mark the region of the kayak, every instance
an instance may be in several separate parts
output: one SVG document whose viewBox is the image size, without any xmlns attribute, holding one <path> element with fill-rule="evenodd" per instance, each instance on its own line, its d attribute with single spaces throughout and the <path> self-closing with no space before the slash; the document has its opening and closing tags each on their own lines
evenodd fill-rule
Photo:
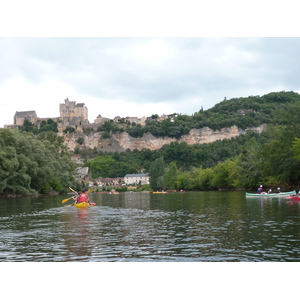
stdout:
<svg viewBox="0 0 300 300">
<path fill-rule="evenodd" d="M 81 202 L 79 203 L 74 203 L 74 206 L 77 208 L 87 208 L 91 206 L 93 206 L 97 203 L 92 203 L 90 204 L 86 202 Z"/>
<path fill-rule="evenodd" d="M 246 197 L 285 197 L 291 195 L 296 195 L 296 191 L 295 190 L 293 191 L 287 192 L 275 193 L 265 194 L 251 193 L 247 193 L 246 191 Z"/>
<path fill-rule="evenodd" d="M 291 199 L 295 201 L 300 201 L 300 197 L 298 196 L 289 196 L 291 197 L 286 197 L 286 199 Z"/>
<path fill-rule="evenodd" d="M 170 192 L 153 192 L 153 194 L 165 194 Z"/>
</svg>

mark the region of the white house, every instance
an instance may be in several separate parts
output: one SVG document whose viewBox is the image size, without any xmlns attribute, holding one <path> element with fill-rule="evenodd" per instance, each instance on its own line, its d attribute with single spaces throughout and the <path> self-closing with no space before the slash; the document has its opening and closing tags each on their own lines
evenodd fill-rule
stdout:
<svg viewBox="0 0 300 300">
<path fill-rule="evenodd" d="M 126 185 L 135 184 L 140 184 L 142 185 L 149 184 L 149 176 L 146 174 L 126 174 L 124 178 L 124 181 Z"/>
</svg>

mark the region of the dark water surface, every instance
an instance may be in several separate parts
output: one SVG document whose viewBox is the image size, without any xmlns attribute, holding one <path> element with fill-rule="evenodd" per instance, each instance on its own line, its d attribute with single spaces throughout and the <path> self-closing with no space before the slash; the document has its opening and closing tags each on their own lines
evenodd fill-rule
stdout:
<svg viewBox="0 0 300 300">
<path fill-rule="evenodd" d="M 95 262 L 100 261 L 136 261 L 140 262 L 157 261 L 188 262 L 251 262 L 258 261 L 295 262 L 300 260 L 300 203 L 294 203 L 284 199 L 245 199 L 245 192 L 187 192 L 182 194 L 178 193 L 167 194 L 123 193 L 118 195 L 100 194 L 90 194 L 92 200 L 98 206 L 87 209 L 79 209 L 60 202 L 67 196 L 0 199 L 1 206 L 0 211 L 0 261 L 5 262 L 35 261 L 40 262 L 89 261 Z"/>
</svg>

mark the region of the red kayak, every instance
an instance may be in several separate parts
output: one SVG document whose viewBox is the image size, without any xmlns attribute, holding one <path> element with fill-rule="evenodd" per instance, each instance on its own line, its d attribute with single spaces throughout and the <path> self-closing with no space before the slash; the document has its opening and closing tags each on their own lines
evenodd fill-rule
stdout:
<svg viewBox="0 0 300 300">
<path fill-rule="evenodd" d="M 291 199 L 295 201 L 300 201 L 300 196 L 290 196 L 285 199 Z"/>
</svg>

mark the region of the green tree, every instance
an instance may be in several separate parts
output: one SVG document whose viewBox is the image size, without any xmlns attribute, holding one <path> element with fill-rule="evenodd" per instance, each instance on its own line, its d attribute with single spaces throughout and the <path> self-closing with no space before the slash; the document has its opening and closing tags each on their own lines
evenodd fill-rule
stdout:
<svg viewBox="0 0 300 300">
<path fill-rule="evenodd" d="M 248 142 L 247 142 L 243 148 L 242 154 L 239 157 L 238 166 L 238 178 L 236 183 L 240 187 L 248 188 L 255 187 L 259 184 L 264 181 L 263 174 L 263 167 L 265 163 L 265 158 L 262 153 L 262 144 L 258 142 L 254 137 Z"/>
<path fill-rule="evenodd" d="M 70 126 L 67 126 L 65 130 L 62 132 L 67 133 L 74 133 L 75 132 L 75 128 Z"/>
<path fill-rule="evenodd" d="M 83 137 L 79 137 L 76 141 L 79 145 L 82 145 L 84 142 L 84 138 Z"/>
<path fill-rule="evenodd" d="M 166 189 L 176 189 L 177 182 L 177 178 L 179 174 L 179 172 L 177 166 L 175 162 L 172 162 L 169 166 L 167 170 L 165 172 L 163 177 L 164 179 L 164 185 Z"/>
<path fill-rule="evenodd" d="M 164 189 L 164 185 L 163 178 L 165 170 L 165 162 L 163 157 L 162 156 L 158 158 L 150 165 L 149 173 L 150 181 L 150 185 L 153 190 Z"/>
<path fill-rule="evenodd" d="M 191 184 L 192 177 L 191 172 L 187 171 L 183 171 L 182 173 L 181 171 L 177 177 L 176 184 L 176 189 L 181 189 L 185 190 L 192 189 Z"/>
<path fill-rule="evenodd" d="M 48 191 L 54 190 L 61 192 L 65 191 L 74 181 L 75 164 L 71 161 L 69 152 L 61 151 L 63 147 L 56 148 L 55 143 L 51 143 L 47 140 L 40 140 L 30 132 L 21 132 L 17 130 L 5 129 L 0 129 L 0 142 L 1 146 L 0 157 L 0 193 L 9 194 L 25 194 L 42 193 Z"/>
<path fill-rule="evenodd" d="M 232 176 L 236 165 L 232 160 L 228 160 L 226 161 L 218 164 L 213 168 L 212 173 L 212 177 L 210 181 L 210 184 L 212 188 L 221 189 L 229 189 L 233 187 L 234 187 L 234 181 L 232 181 Z"/>
<path fill-rule="evenodd" d="M 112 157 L 113 156 L 99 156 L 94 159 L 85 163 L 85 166 L 90 168 L 90 169 L 92 173 L 92 178 L 105 177 L 109 177 L 110 171 L 111 168 L 115 161 Z"/>
<path fill-rule="evenodd" d="M 197 168 L 192 171 L 191 170 L 190 180 L 188 188 L 191 189 L 206 190 L 210 190 L 211 188 L 211 180 L 213 175 L 213 171 L 212 168 L 208 168 L 204 169 L 201 167 L 199 168 Z"/>
</svg>

